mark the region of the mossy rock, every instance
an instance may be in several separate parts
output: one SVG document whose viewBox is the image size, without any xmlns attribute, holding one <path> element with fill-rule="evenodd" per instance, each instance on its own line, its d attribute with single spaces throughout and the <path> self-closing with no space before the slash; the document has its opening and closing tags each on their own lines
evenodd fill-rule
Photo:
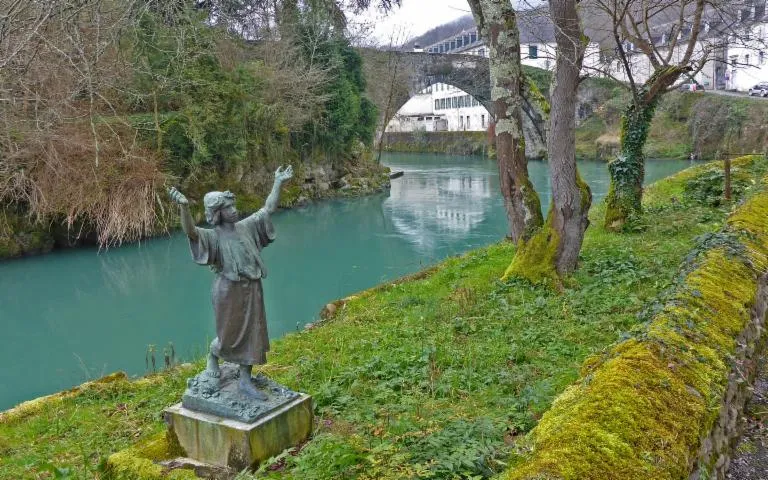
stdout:
<svg viewBox="0 0 768 480">
<path fill-rule="evenodd" d="M 34 222 L 26 216 L 17 212 L 15 208 L 5 208 L 0 211 L 0 259 L 17 257 L 25 255 L 31 255 L 50 252 L 54 246 L 54 237 L 46 225 Z"/>
<path fill-rule="evenodd" d="M 114 480 L 181 480 L 198 478 L 192 470 L 182 469 L 169 470 L 156 462 L 168 460 L 184 455 L 178 444 L 168 432 L 162 432 L 132 447 L 109 456 L 105 470 L 107 478 Z"/>
</svg>

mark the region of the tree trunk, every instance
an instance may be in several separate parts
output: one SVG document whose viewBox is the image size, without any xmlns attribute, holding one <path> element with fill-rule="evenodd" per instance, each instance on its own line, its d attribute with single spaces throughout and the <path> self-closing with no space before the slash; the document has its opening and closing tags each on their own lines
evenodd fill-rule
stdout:
<svg viewBox="0 0 768 480">
<path fill-rule="evenodd" d="M 619 231 L 630 217 L 642 214 L 642 199 L 644 175 L 644 156 L 643 151 L 648 135 L 655 108 L 655 101 L 650 105 L 639 105 L 631 104 L 625 111 L 621 118 L 620 149 L 619 156 L 609 163 L 609 169 L 611 180 L 610 188 L 606 201 L 607 205 L 605 220 L 605 227 L 610 230 Z"/>
<path fill-rule="evenodd" d="M 571 273 L 576 267 L 585 232 L 589 224 L 588 213 L 592 198 L 589 187 L 581 179 L 577 171 L 575 149 L 575 131 L 576 95 L 586 42 L 582 32 L 576 0 L 554 0 L 549 2 L 551 15 L 555 27 L 555 38 L 557 45 L 557 55 L 552 87 L 549 133 L 547 143 L 552 193 L 552 204 L 544 227 L 525 245 L 520 249 L 505 275 L 521 276 L 535 282 L 557 281 L 561 276 Z"/>
<path fill-rule="evenodd" d="M 509 225 L 509 236 L 514 242 L 527 241 L 543 224 L 540 200 L 529 178 L 525 153 L 525 142 L 523 134 L 521 89 L 523 78 L 520 57 L 519 35 L 515 12 L 508 0 L 468 0 L 480 34 L 489 47 L 491 92 L 495 119 L 496 154 L 500 175 L 500 183 Z"/>
<path fill-rule="evenodd" d="M 642 95 L 637 95 L 622 115 L 620 138 L 620 155 L 609 164 L 611 182 L 606 201 L 607 205 L 604 225 L 607 230 L 620 231 L 629 218 L 642 214 L 642 201 L 644 174 L 644 156 L 643 151 L 657 104 L 663 94 L 679 77 L 684 72 L 691 68 L 675 66 L 677 67 L 666 67 L 656 71 L 641 88 Z"/>
</svg>

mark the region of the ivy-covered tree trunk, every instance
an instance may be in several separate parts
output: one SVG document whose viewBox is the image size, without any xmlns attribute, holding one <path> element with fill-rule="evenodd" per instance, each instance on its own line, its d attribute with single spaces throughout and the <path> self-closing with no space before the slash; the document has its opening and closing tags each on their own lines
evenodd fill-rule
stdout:
<svg viewBox="0 0 768 480">
<path fill-rule="evenodd" d="M 620 152 L 617 158 L 610 162 L 609 167 L 611 182 L 606 201 L 607 205 L 604 225 L 607 230 L 620 231 L 628 219 L 642 213 L 642 201 L 644 174 L 644 149 L 656 107 L 661 97 L 677 80 L 682 73 L 690 69 L 686 66 L 671 66 L 658 69 L 635 94 L 633 100 L 622 115 L 620 137 Z"/>
<path fill-rule="evenodd" d="M 560 277 L 572 272 L 576 267 L 585 232 L 589 224 L 588 213 L 592 198 L 589 187 L 581 180 L 576 166 L 575 137 L 576 93 L 580 80 L 579 76 L 587 40 L 583 35 L 577 8 L 577 0 L 554 0 L 549 2 L 551 15 L 555 26 L 555 38 L 557 46 L 556 66 L 552 81 L 550 123 L 547 145 L 550 167 L 552 194 L 552 204 L 544 227 L 527 243 L 520 248 L 505 275 L 515 275 L 537 282 L 555 281 Z"/>
<path fill-rule="evenodd" d="M 656 98 L 648 105 L 631 103 L 621 117 L 620 150 L 618 157 L 611 161 L 608 166 L 611 179 L 610 189 L 606 200 L 607 204 L 605 220 L 605 227 L 610 230 L 619 230 L 631 216 L 640 214 L 642 210 L 642 199 L 644 176 L 644 155 L 643 150 L 647 139 L 657 100 Z"/>
<path fill-rule="evenodd" d="M 522 116 L 522 84 L 524 80 L 521 67 L 519 35 L 515 11 L 508 0 L 469 0 L 479 33 L 489 47 L 490 65 L 491 97 L 495 118 L 495 132 L 496 154 L 499 166 L 501 191 L 503 196 L 510 230 L 509 236 L 514 242 L 527 241 L 543 224 L 540 201 L 528 174 Z"/>
</svg>

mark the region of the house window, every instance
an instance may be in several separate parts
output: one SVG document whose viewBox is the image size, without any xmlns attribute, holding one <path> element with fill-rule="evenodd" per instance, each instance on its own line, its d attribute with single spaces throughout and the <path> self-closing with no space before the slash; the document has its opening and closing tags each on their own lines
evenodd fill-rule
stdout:
<svg viewBox="0 0 768 480">
<path fill-rule="evenodd" d="M 481 116 L 481 125 L 484 129 L 485 127 L 485 116 L 483 113 Z"/>
<path fill-rule="evenodd" d="M 451 97 L 452 108 L 458 108 L 458 97 Z"/>
<path fill-rule="evenodd" d="M 475 43 L 477 40 L 477 34 L 473 32 L 473 33 L 470 34 L 470 43 Z"/>
<path fill-rule="evenodd" d="M 457 47 L 462 47 L 464 43 L 463 42 L 463 37 L 457 37 L 456 42 Z"/>
<path fill-rule="evenodd" d="M 445 109 L 446 107 L 446 99 L 444 98 L 442 99 L 440 99 L 440 107 L 441 109 Z"/>
<path fill-rule="evenodd" d="M 538 57 L 538 49 L 537 45 L 529 45 L 528 48 L 528 58 L 531 59 L 537 59 Z"/>
<path fill-rule="evenodd" d="M 438 99 L 436 99 L 435 102 L 435 110 L 439 110 L 440 108 L 440 103 Z"/>
<path fill-rule="evenodd" d="M 465 117 L 461 116 L 459 118 L 459 129 L 462 130 L 464 129 L 464 118 Z"/>
<path fill-rule="evenodd" d="M 439 48 L 439 53 L 444 53 L 444 47 L 445 46 L 441 45 L 437 48 Z"/>
<path fill-rule="evenodd" d="M 746 65 L 750 65 L 750 56 L 749 54 L 745 54 L 744 57 L 744 62 Z"/>
<path fill-rule="evenodd" d="M 765 63 L 765 55 L 764 51 L 759 51 L 758 56 L 759 65 L 764 65 Z"/>
<path fill-rule="evenodd" d="M 485 50 L 484 48 L 480 48 L 478 51 L 478 55 L 481 56 L 485 56 Z"/>
<path fill-rule="evenodd" d="M 466 128 L 469 129 L 470 129 L 470 116 L 466 116 Z"/>
<path fill-rule="evenodd" d="M 456 49 L 456 40 L 452 40 L 450 43 L 450 50 L 452 50 Z"/>
</svg>

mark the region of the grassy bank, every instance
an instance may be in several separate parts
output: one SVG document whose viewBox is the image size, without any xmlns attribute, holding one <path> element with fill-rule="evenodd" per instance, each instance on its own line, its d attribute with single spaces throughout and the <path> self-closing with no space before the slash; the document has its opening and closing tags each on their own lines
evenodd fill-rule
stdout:
<svg viewBox="0 0 768 480">
<path fill-rule="evenodd" d="M 639 332 L 650 314 L 643 313 L 661 292 L 671 286 L 686 255 L 696 245 L 695 236 L 721 229 L 730 206 L 718 202 L 719 184 L 718 167 L 697 167 L 649 188 L 647 215 L 625 235 L 609 234 L 602 229 L 600 205 L 592 211 L 592 224 L 587 233 L 580 268 L 559 293 L 515 281 L 503 283 L 498 280 L 514 253 L 514 245 L 504 242 L 452 258 L 421 275 L 370 290 L 350 299 L 332 318 L 315 328 L 276 340 L 264 371 L 277 380 L 314 396 L 318 422 L 314 439 L 295 455 L 288 455 L 263 468 L 258 477 L 310 479 L 380 478 L 444 478 L 487 477 L 506 469 L 517 438 L 534 427 L 557 395 L 577 379 L 583 359 Z M 69 469 L 79 478 L 97 470 L 107 455 L 153 438 L 150 448 L 128 451 L 119 458 L 122 466 L 141 465 L 149 479 L 162 473 L 147 460 L 165 455 L 159 411 L 179 399 L 189 372 L 202 367 L 202 363 L 132 382 L 119 378 L 89 387 L 64 398 L 33 405 L 13 415 L 0 416 L 0 478 L 53 478 L 52 468 Z M 759 184 L 750 180 L 764 175 L 766 161 L 743 161 L 735 163 L 738 195 L 751 195 Z"/>
<path fill-rule="evenodd" d="M 711 94 L 670 92 L 662 98 L 653 120 L 645 150 L 646 156 L 650 158 L 687 158 L 693 151 L 703 159 L 715 159 L 726 150 L 740 155 L 747 153 L 764 153 L 768 147 L 768 130 L 765 126 L 765 119 L 768 114 L 768 103 L 757 99 L 741 98 Z M 620 116 L 629 101 L 628 95 L 623 89 L 613 86 L 608 82 L 593 82 L 582 88 L 583 102 L 590 104 L 593 114 L 580 123 L 576 131 L 577 155 L 582 158 L 596 158 L 610 161 L 618 152 L 620 124 Z M 728 146 L 728 137 L 733 141 L 733 146 Z"/>
</svg>

